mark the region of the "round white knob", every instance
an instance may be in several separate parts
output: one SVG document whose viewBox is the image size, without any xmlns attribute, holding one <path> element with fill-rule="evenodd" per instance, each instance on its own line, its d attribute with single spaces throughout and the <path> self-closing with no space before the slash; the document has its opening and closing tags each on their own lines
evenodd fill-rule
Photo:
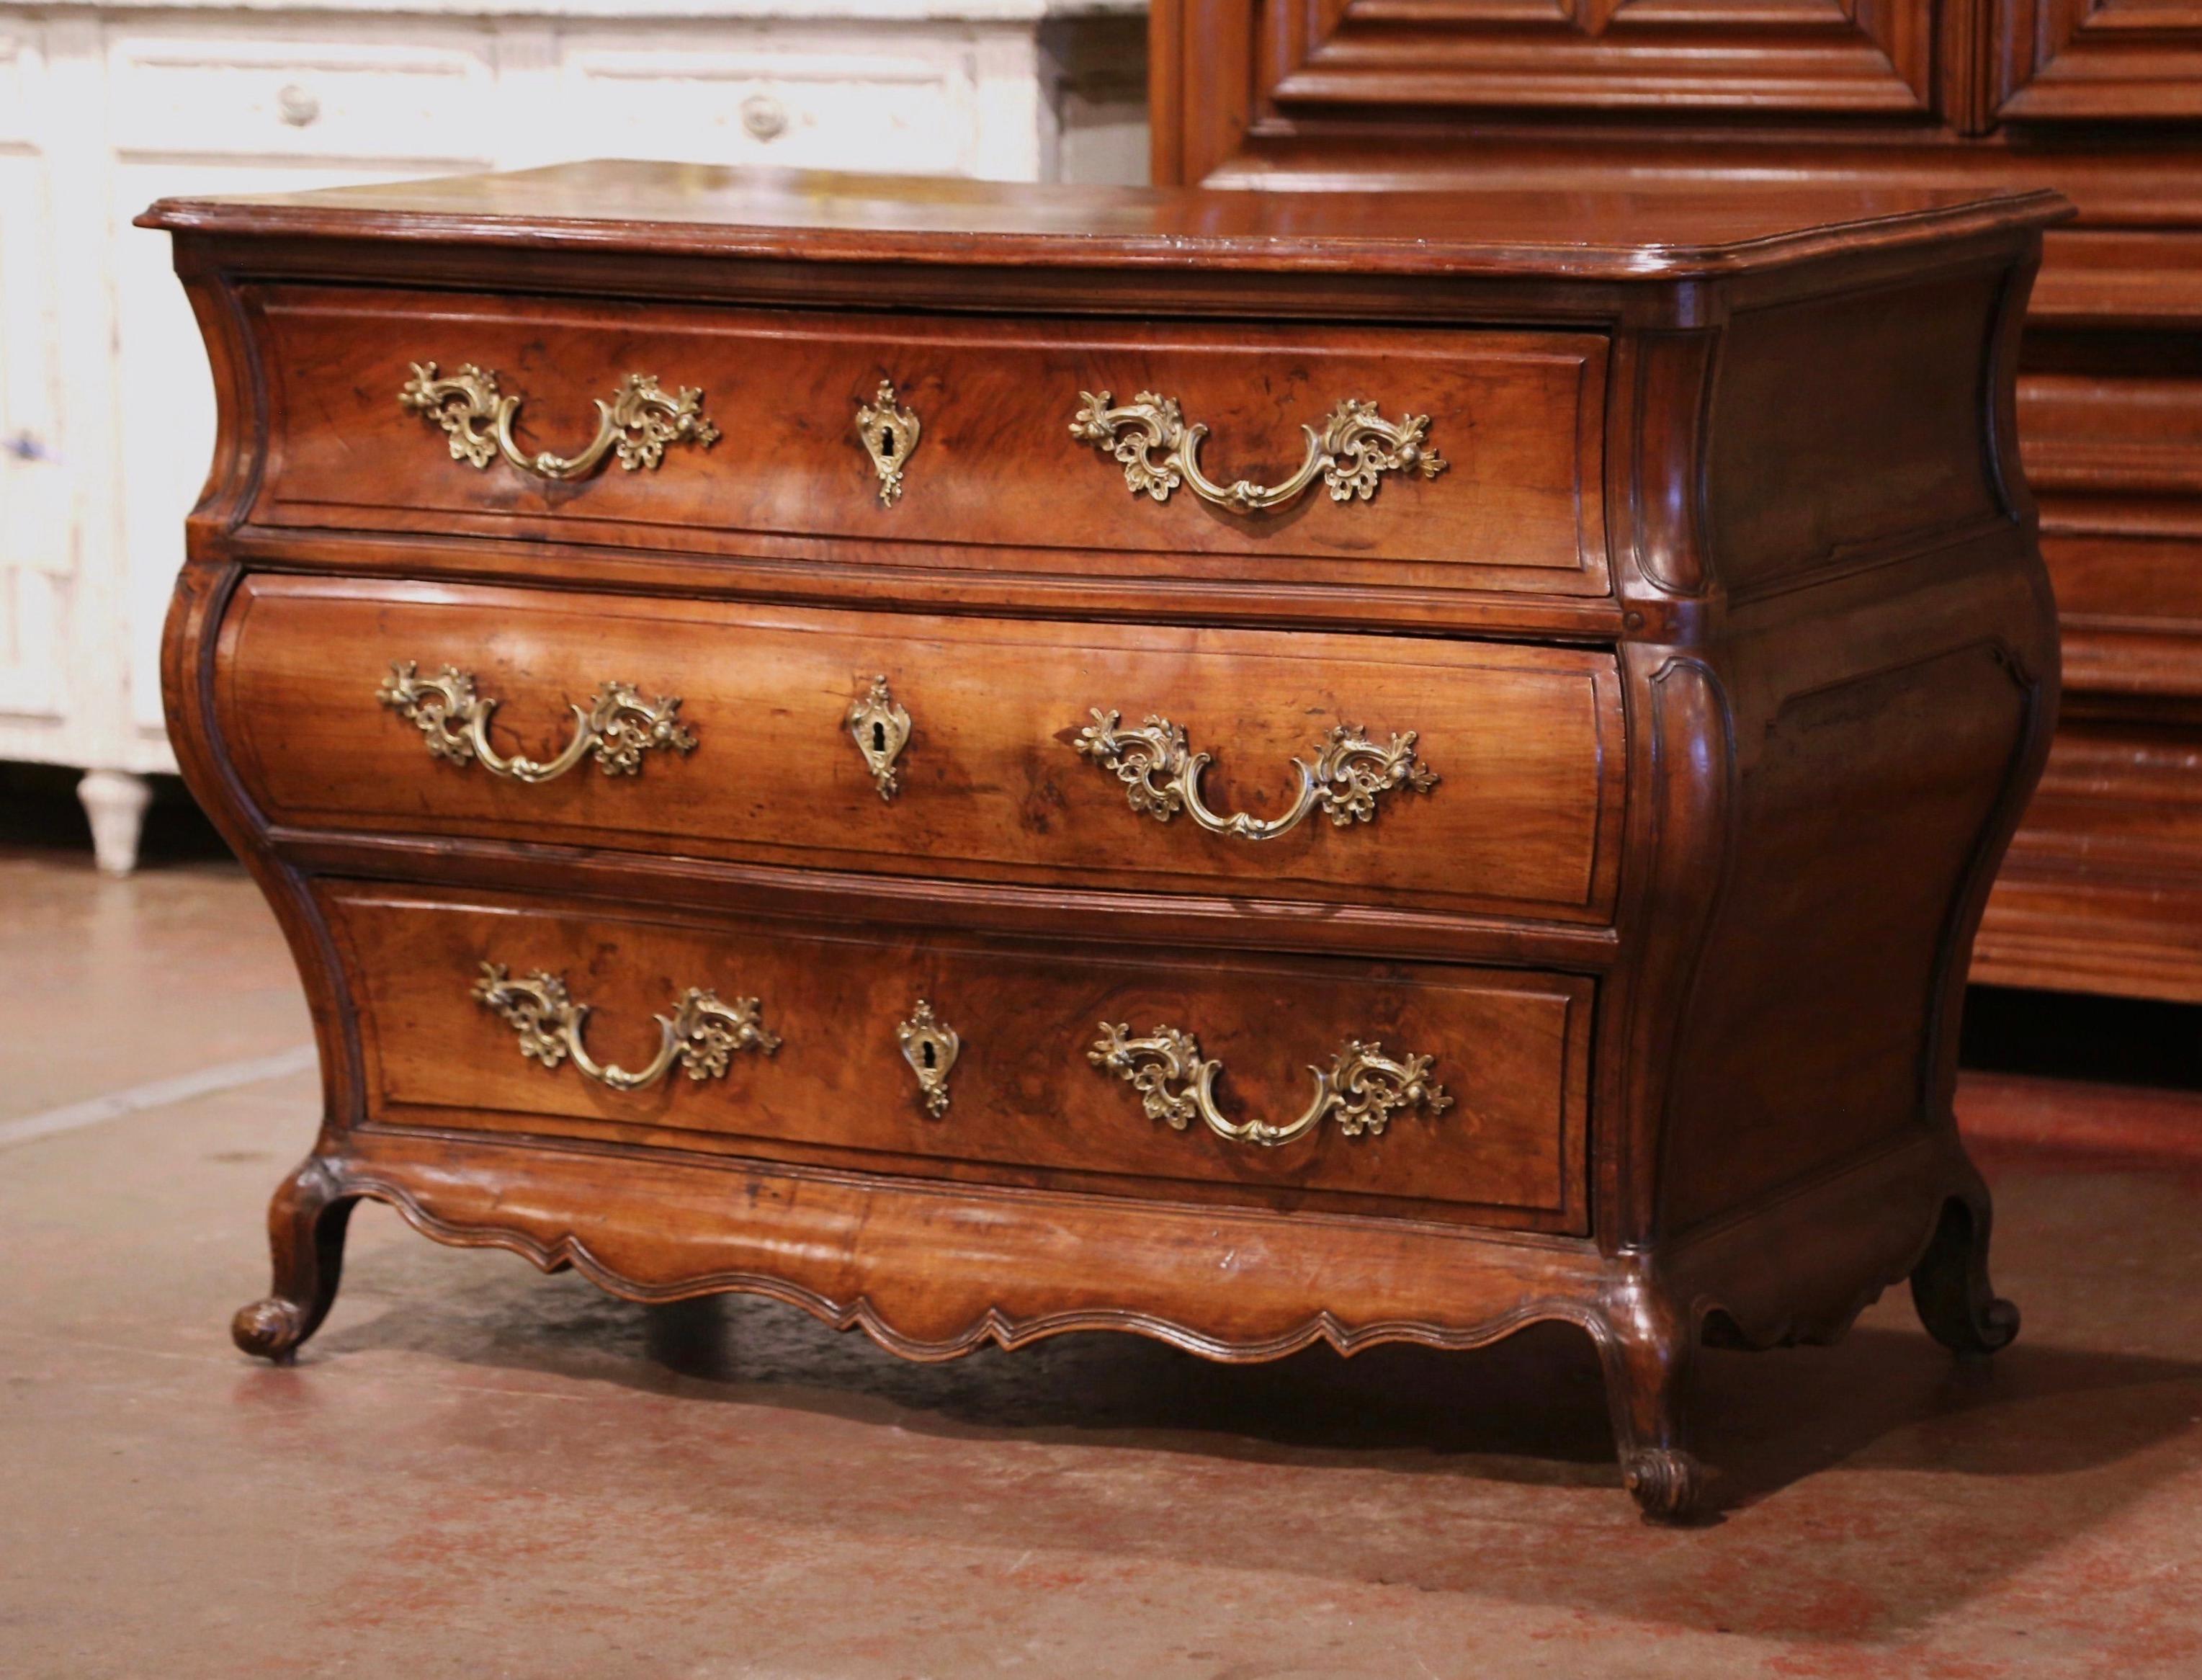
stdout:
<svg viewBox="0 0 2202 1680">
<path fill-rule="evenodd" d="M 768 94 L 757 93 L 747 97 L 739 108 L 745 129 L 756 139 L 768 142 L 781 134 L 788 126 L 789 117 L 786 108 L 779 100 Z"/>
<path fill-rule="evenodd" d="M 309 91 L 295 84 L 287 84 L 279 91 L 276 98 L 279 116 L 285 124 L 296 127 L 309 127 L 318 119 L 321 109 L 319 100 Z"/>
</svg>

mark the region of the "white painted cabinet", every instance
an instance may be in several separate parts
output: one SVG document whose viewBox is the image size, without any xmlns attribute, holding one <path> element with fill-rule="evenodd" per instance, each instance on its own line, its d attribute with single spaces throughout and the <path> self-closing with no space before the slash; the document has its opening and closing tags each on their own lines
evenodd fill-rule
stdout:
<svg viewBox="0 0 2202 1680">
<path fill-rule="evenodd" d="M 1144 180 L 1145 148 L 1140 0 L 780 0 L 770 8 L 668 0 L 645 8 L 617 0 L 397 0 L 369 12 L 299 0 L 274 9 L 123 4 L 17 6 L 0 0 L 0 757 L 79 766 L 103 869 L 131 868 L 146 774 L 173 769 L 161 713 L 156 652 L 188 510 L 211 457 L 214 407 L 203 354 L 162 239 L 129 226 L 151 199 L 173 193 L 289 189 L 612 156 L 1023 179 Z"/>
<path fill-rule="evenodd" d="M 71 705 L 70 675 L 60 639 L 68 621 L 69 588 L 77 564 L 70 480 L 60 457 L 59 414 L 63 379 L 56 311 L 60 274 L 54 239 L 55 169 L 41 142 L 42 115 L 34 101 L 45 86 L 38 40 L 32 30 L 0 19 L 0 753 L 15 744 L 60 740 Z"/>
</svg>

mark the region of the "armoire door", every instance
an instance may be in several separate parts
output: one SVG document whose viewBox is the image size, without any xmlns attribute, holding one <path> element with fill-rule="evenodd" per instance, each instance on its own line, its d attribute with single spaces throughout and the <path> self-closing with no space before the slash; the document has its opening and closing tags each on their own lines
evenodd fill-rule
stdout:
<svg viewBox="0 0 2202 1680">
<path fill-rule="evenodd" d="M 1381 106 L 1397 115 L 1404 109 L 1607 112 L 1687 110 L 1770 115 L 1918 116 L 1933 111 L 1936 0 L 1315 0 L 1267 7 L 1257 102 L 1289 116 L 1326 107 Z"/>
</svg>

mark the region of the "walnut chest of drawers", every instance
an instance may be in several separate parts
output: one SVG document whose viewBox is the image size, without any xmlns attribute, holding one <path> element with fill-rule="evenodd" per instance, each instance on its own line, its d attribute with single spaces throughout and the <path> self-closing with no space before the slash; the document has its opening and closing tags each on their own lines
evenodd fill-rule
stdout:
<svg viewBox="0 0 2202 1680">
<path fill-rule="evenodd" d="M 238 1315 L 241 1347 L 286 1359 L 330 1305 L 349 1207 L 375 1197 L 440 1241 L 504 1247 L 639 1300 L 757 1290 L 927 1359 L 1076 1329 L 1124 1328 L 1230 1360 L 1402 1339 L 1465 1350 L 1544 1318 L 1580 1324 L 1602 1350 L 1626 1483 L 1654 1516 L 1703 1504 L 1684 1413 L 1696 1346 L 1833 1340 L 1879 1291 L 1908 1276 L 1928 1329 L 1959 1351 L 1991 1351 L 2017 1326 L 1987 1282 L 1989 1203 L 1952 1126 L 1955 1021 L 1976 921 L 2054 722 L 2058 645 L 2012 432 L 2012 347 L 2052 197 L 1658 199 L 1098 192 L 605 163 L 380 189 L 156 205 L 209 346 L 224 424 L 165 643 L 166 699 L 181 763 L 280 912 L 313 999 L 324 1071 L 323 1130 L 273 1204 L 274 1293 Z"/>
</svg>

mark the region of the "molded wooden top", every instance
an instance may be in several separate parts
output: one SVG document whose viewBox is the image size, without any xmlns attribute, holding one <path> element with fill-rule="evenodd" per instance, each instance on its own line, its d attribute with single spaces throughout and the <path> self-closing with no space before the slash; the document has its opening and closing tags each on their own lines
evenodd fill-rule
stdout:
<svg viewBox="0 0 2202 1680">
<path fill-rule="evenodd" d="M 2056 192 L 1844 192 L 1781 186 L 1666 192 L 1294 192 L 1013 185 L 943 178 L 739 168 L 662 162 L 598 161 L 537 169 L 296 193 L 162 200 L 138 220 L 141 227 L 234 234 L 372 239 L 822 261 L 1568 277 L 1605 280 L 1708 277 L 1975 233 L 2041 227 L 2069 218 L 2073 207 Z"/>
</svg>

